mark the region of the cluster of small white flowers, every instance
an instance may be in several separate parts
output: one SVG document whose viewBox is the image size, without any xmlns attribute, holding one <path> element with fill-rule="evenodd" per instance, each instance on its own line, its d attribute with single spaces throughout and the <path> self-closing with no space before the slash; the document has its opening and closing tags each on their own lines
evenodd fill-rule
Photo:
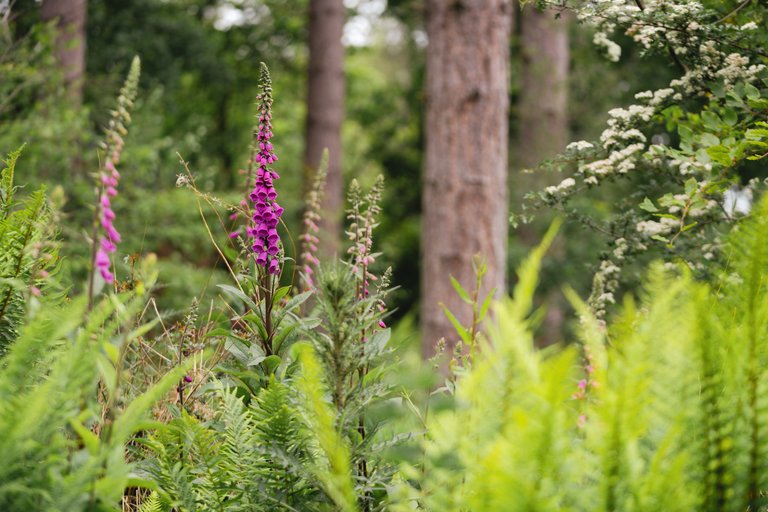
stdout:
<svg viewBox="0 0 768 512">
<path fill-rule="evenodd" d="M 593 38 L 593 44 L 600 47 L 604 48 L 608 59 L 613 62 L 617 62 L 620 58 L 621 54 L 621 47 L 616 43 L 608 38 L 607 34 L 601 31 L 596 33 Z"/>
<path fill-rule="evenodd" d="M 716 76 L 723 78 L 727 86 L 741 79 L 745 79 L 749 80 L 755 77 L 761 71 L 766 67 L 763 65 L 753 65 L 749 66 L 749 58 L 737 53 L 732 53 L 725 56 L 722 68 L 716 71 Z"/>
<path fill-rule="evenodd" d="M 657 235 L 664 235 L 669 233 L 675 229 L 679 224 L 679 220 L 665 217 L 661 217 L 659 221 L 645 220 L 638 222 L 636 226 L 637 231 L 649 237 Z"/>
<path fill-rule="evenodd" d="M 550 195 L 557 195 L 568 190 L 576 185 L 576 181 L 572 178 L 565 178 L 559 185 L 555 186 L 550 186 L 545 189 L 545 192 Z"/>
<path fill-rule="evenodd" d="M 682 160 L 678 158 L 671 158 L 665 162 L 672 169 L 677 168 L 677 172 L 682 176 L 686 176 L 704 172 L 708 172 L 712 170 L 712 164 L 709 162 L 701 162 L 697 160 Z M 653 161 L 657 161 L 657 165 L 661 165 L 665 163 L 658 159 L 653 159 Z M 662 155 L 665 149 L 661 146 L 662 153 L 657 153 Z M 658 147 L 654 145 L 654 149 Z M 650 148 L 648 153 L 651 152 Z"/>
<path fill-rule="evenodd" d="M 660 105 L 671 96 L 674 96 L 675 92 L 673 88 L 663 88 L 655 91 L 653 98 L 650 100 L 649 104 L 654 107 L 656 107 Z"/>
<path fill-rule="evenodd" d="M 577 152 L 583 151 L 594 148 L 594 146 L 592 143 L 582 140 L 581 141 L 577 141 L 569 143 L 566 147 L 566 151 Z"/>
<path fill-rule="evenodd" d="M 692 38 L 697 38 L 696 33 L 706 29 L 696 21 L 704 8 L 701 2 L 693 0 L 645 0 L 641 6 L 635 0 L 593 0 L 585 3 L 578 8 L 578 18 L 582 21 L 594 25 L 599 32 L 594 36 L 594 43 L 607 49 L 613 42 L 607 38 L 615 30 L 617 25 L 629 26 L 625 32 L 645 50 L 663 47 L 669 44 L 685 48 Z M 612 54 L 610 49 L 608 55 L 611 60 L 618 58 L 615 48 Z"/>
<path fill-rule="evenodd" d="M 613 151 L 609 154 L 608 158 L 589 163 L 580 167 L 579 172 L 588 176 L 604 176 L 616 173 L 621 174 L 625 174 L 632 170 L 636 167 L 635 157 L 645 149 L 645 143 L 635 143 L 629 145 L 622 149 L 617 151 Z"/>
<path fill-rule="evenodd" d="M 714 259 L 716 255 L 720 252 L 721 248 L 719 241 L 720 240 L 716 240 L 711 243 L 706 243 L 701 246 L 701 250 L 704 259 L 709 261 Z"/>
<path fill-rule="evenodd" d="M 612 292 L 605 292 L 598 297 L 598 301 L 600 301 L 605 304 L 615 304 L 615 301 L 614 296 Z"/>
<path fill-rule="evenodd" d="M 619 277 L 621 270 L 619 266 L 609 259 L 604 259 L 601 263 L 599 268 L 593 278 L 592 292 L 588 301 L 588 303 L 596 318 L 604 318 L 607 306 L 611 304 L 615 303 L 614 294 L 619 285 Z"/>
<path fill-rule="evenodd" d="M 637 167 L 637 161 L 645 149 L 646 137 L 637 127 L 650 121 L 654 113 L 664 108 L 669 101 L 681 101 L 684 96 L 704 93 L 707 84 L 715 76 L 723 77 L 727 85 L 736 80 L 755 76 L 762 66 L 749 66 L 749 59 L 738 54 L 727 55 L 719 50 L 716 43 L 706 38 L 708 26 L 696 20 L 702 19 L 704 8 L 699 0 L 646 0 L 641 8 L 633 0 L 593 0 L 584 4 L 576 11 L 579 19 L 596 27 L 593 43 L 606 49 L 610 60 L 618 60 L 621 48 L 608 37 L 620 26 L 628 27 L 626 33 L 647 50 L 654 45 L 665 51 L 670 46 L 678 55 L 697 52 L 704 65 L 695 67 L 663 89 L 640 92 L 635 96 L 641 104 L 610 110 L 606 129 L 601 133 L 600 144 L 609 153 L 606 158 L 580 166 L 579 173 L 587 184 L 594 185 L 599 182 L 598 177 L 627 173 Z M 672 162 L 682 175 L 695 173 L 706 164 L 695 162 Z M 664 152 L 656 152 L 647 159 L 659 165 L 663 164 Z M 577 151 L 590 148 L 584 141 L 568 145 L 568 150 Z M 547 192 L 557 193 L 563 190 L 551 186 Z"/>
<path fill-rule="evenodd" d="M 631 22 L 640 9 L 633 0 L 592 0 L 594 1 L 584 3 L 577 13 L 578 18 L 582 21 L 589 22 L 599 26 L 610 25 L 617 23 L 625 24 Z"/>
<path fill-rule="evenodd" d="M 615 247 L 613 251 L 613 256 L 618 260 L 623 260 L 627 251 L 629 247 L 626 239 L 622 237 L 615 240 Z"/>
<path fill-rule="evenodd" d="M 632 105 L 627 108 L 614 108 L 608 112 L 609 118 L 607 122 L 608 128 L 603 131 L 600 138 L 603 148 L 610 150 L 614 147 L 623 145 L 626 143 L 638 140 L 645 142 L 646 138 L 640 131 L 632 127 L 637 125 L 640 121 L 645 122 L 649 121 L 654 113 L 654 108 L 643 105 Z"/>
<path fill-rule="evenodd" d="M 627 32 L 627 34 L 631 35 L 634 41 L 638 43 L 646 49 L 651 48 L 666 31 L 666 28 L 657 26 L 643 25 L 638 24 L 630 28 Z"/>
<path fill-rule="evenodd" d="M 602 261 L 599 269 L 599 273 L 608 278 L 613 279 L 617 277 L 620 273 L 620 268 L 612 261 L 607 259 Z"/>
<path fill-rule="evenodd" d="M 720 51 L 716 43 L 709 37 L 710 23 L 698 22 L 706 16 L 704 4 L 697 0 L 645 0 L 640 8 L 636 2 L 631 0 L 591 0 L 577 9 L 579 19 L 596 27 L 593 43 L 606 49 L 610 60 L 618 60 L 622 49 L 608 38 L 620 26 L 627 27 L 624 32 L 647 51 L 653 48 L 664 52 L 670 47 L 676 56 L 698 53 L 705 69 L 692 69 L 672 87 L 678 90 L 676 100 L 682 99 L 683 94 L 699 92 L 697 85 L 710 80 L 720 70 L 717 75 L 727 80 L 726 86 L 739 78 L 754 77 L 759 65 L 750 71 L 744 57 L 737 54 L 727 55 Z M 758 23 L 750 22 L 734 29 L 742 31 L 749 31 L 759 29 Z M 664 90 L 662 96 L 654 98 L 650 105 L 656 106 L 675 91 Z M 638 98 L 651 99 L 646 92 Z"/>
<path fill-rule="evenodd" d="M 728 45 L 728 34 L 739 38 L 738 31 L 752 31 L 761 28 L 752 21 L 741 26 L 725 24 L 716 27 L 711 23 L 712 11 L 706 9 L 700 0 L 645 0 L 641 3 L 631 0 L 590 0 L 582 3 L 575 9 L 579 20 L 595 27 L 593 43 L 604 50 L 609 60 L 616 61 L 621 58 L 621 47 L 611 39 L 613 34 L 623 33 L 631 38 L 646 52 L 672 53 L 675 61 L 684 70 L 681 76 L 659 90 L 641 92 L 635 95 L 638 105 L 610 110 L 606 128 L 602 133 L 598 144 L 581 141 L 568 144 L 567 151 L 574 153 L 590 150 L 581 160 L 599 151 L 603 157 L 595 161 L 582 161 L 575 176 L 586 185 L 597 185 L 606 177 L 629 173 L 642 162 L 655 168 L 666 168 L 681 175 L 692 175 L 699 178 L 712 171 L 712 163 L 704 162 L 666 145 L 669 141 L 650 134 L 646 127 L 656 113 L 669 106 L 670 102 L 680 102 L 685 98 L 711 95 L 711 83 L 717 80 L 729 89 L 738 82 L 753 82 L 765 67 L 761 64 L 751 64 L 748 56 L 723 51 Z M 603 318 L 608 304 L 614 303 L 622 262 L 633 250 L 642 250 L 650 237 L 667 235 L 681 229 L 681 218 L 662 217 L 636 222 L 636 232 L 616 240 L 613 249 L 601 263 L 595 275 L 589 305 L 598 318 Z M 719 205 L 714 200 L 701 201 L 700 196 L 694 199 L 685 194 L 678 194 L 666 209 L 670 214 L 681 215 L 685 204 L 685 217 L 698 217 L 711 214 Z M 546 193 L 552 196 L 565 196 L 574 193 L 576 181 L 569 177 L 559 185 L 547 188 Z M 702 246 L 704 260 L 715 258 L 715 246 Z M 702 190 L 705 182 L 699 182 L 696 195 Z"/>
</svg>

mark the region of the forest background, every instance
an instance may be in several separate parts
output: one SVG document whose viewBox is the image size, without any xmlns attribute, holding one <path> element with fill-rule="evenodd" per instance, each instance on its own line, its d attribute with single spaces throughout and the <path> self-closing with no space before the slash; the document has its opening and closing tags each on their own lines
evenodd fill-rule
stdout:
<svg viewBox="0 0 768 512">
<path fill-rule="evenodd" d="M 85 38 L 84 73 L 74 87 L 57 60 L 56 25 L 36 1 L 18 0 L 5 3 L 1 31 L 4 100 L 0 106 L 0 147 L 6 152 L 25 144 L 23 173 L 16 180 L 30 190 L 43 182 L 61 207 L 63 248 L 72 282 L 85 282 L 84 251 L 92 197 L 91 173 L 98 168 L 97 144 L 112 102 L 134 54 L 142 57 L 142 79 L 121 169 L 133 184 L 115 202 L 125 240 L 121 250 L 128 256 L 117 273 L 126 279 L 134 256 L 155 252 L 160 258 L 159 305 L 168 312 L 185 310 L 192 296 L 206 304 L 218 294 L 216 285 L 227 281 L 226 270 L 198 214 L 198 198 L 175 183 L 186 159 L 200 189 L 237 203 L 245 192 L 243 170 L 247 165 L 260 60 L 269 63 L 274 78 L 275 140 L 280 149 L 281 195 L 288 232 L 299 233 L 303 198 L 314 164 L 308 162 L 308 88 L 310 31 L 326 31 L 322 24 L 311 27 L 308 0 L 132 0 L 49 2 L 86 15 L 80 23 Z M 378 266 L 394 268 L 393 283 L 400 287 L 390 297 L 395 317 L 418 319 L 422 268 L 431 262 L 422 259 L 419 245 L 425 131 L 424 82 L 426 35 L 422 2 L 410 0 L 345 0 L 343 7 L 343 102 L 335 106 L 340 124 L 341 154 L 330 157 L 341 166 L 344 184 L 355 178 L 367 186 L 381 173 L 386 184 L 377 236 L 383 257 Z M 524 194 L 561 182 L 560 173 L 523 172 L 563 151 L 568 141 L 598 138 L 610 108 L 629 103 L 636 92 L 665 86 L 676 71 L 667 58 L 640 58 L 638 47 L 619 38 L 623 55 L 617 63 L 605 58 L 603 50 L 593 44 L 594 29 L 552 11 L 540 14 L 531 6 L 520 12 L 515 5 L 510 52 L 509 171 L 510 213 L 520 213 Z M 567 282 L 583 296 L 588 295 L 600 254 L 613 241 L 577 223 L 568 224 L 545 264 L 539 301 L 549 303 L 549 315 L 540 341 L 547 344 L 561 338 L 565 315 L 560 287 Z M 508 268 L 514 268 L 553 218 L 548 212 L 531 224 L 510 228 Z M 595 218 L 611 215 L 614 198 L 624 193 L 627 184 L 605 189 L 582 203 Z M 297 241 L 285 242 L 288 256 L 296 255 Z M 227 233 L 219 228 L 213 237 L 225 241 Z M 204 204 L 203 214 L 212 218 L 213 212 Z"/>
</svg>

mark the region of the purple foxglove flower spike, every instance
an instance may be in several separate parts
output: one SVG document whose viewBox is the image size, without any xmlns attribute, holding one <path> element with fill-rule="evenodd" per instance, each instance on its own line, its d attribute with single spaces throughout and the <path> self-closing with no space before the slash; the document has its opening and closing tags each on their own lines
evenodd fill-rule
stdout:
<svg viewBox="0 0 768 512">
<path fill-rule="evenodd" d="M 118 107 L 113 113 L 113 117 L 109 122 L 105 144 L 106 158 L 103 169 L 99 175 L 101 185 L 98 208 L 98 220 L 103 231 L 99 236 L 98 249 L 95 255 L 94 265 L 98 270 L 103 279 L 108 283 L 114 283 L 114 275 L 110 270 L 111 265 L 110 255 L 116 252 L 116 245 L 121 239 L 120 234 L 115 228 L 113 222 L 116 216 L 111 206 L 111 198 L 116 197 L 120 174 L 116 167 L 120 160 L 124 144 L 121 133 L 125 133 L 125 126 L 131 121 L 128 111 L 133 105 L 138 83 L 140 66 L 138 58 L 134 58 L 126 81 L 118 98 Z"/>
<path fill-rule="evenodd" d="M 258 166 L 254 187 L 249 196 L 254 205 L 253 222 L 256 228 L 246 231 L 253 239 L 252 249 L 256 256 L 256 264 L 265 267 L 270 274 L 277 275 L 280 271 L 281 243 L 276 228 L 283 210 L 276 202 L 277 195 L 273 181 L 279 178 L 278 174 L 270 169 L 268 165 L 278 160 L 269 141 L 272 137 L 271 125 L 272 87 L 268 69 L 263 62 L 261 68 L 260 86 L 262 91 L 257 97 L 259 104 L 259 121 L 257 137 L 259 151 L 255 154 L 254 163 Z"/>
</svg>

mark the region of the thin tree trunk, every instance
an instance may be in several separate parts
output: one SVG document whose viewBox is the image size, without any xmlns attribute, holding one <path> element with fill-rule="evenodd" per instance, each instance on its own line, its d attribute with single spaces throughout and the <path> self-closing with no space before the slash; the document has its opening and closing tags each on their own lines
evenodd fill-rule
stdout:
<svg viewBox="0 0 768 512">
<path fill-rule="evenodd" d="M 507 188 L 508 154 L 508 104 L 509 42 L 512 13 L 511 0 L 426 0 L 427 22 L 426 135 L 425 179 L 423 193 L 422 250 L 423 254 L 421 324 L 424 354 L 429 356 L 439 338 L 444 338 L 449 349 L 454 346 L 458 337 L 438 304 L 444 303 L 466 327 L 471 323 L 471 310 L 452 289 L 448 276 L 453 276 L 468 290 L 473 289 L 472 256 L 479 253 L 486 259 L 488 267 L 481 296 L 495 287 L 498 293 L 504 293 L 508 223 Z"/>
<path fill-rule="evenodd" d="M 83 98 L 83 85 L 85 70 L 87 0 L 43 0 L 41 7 L 41 20 L 46 21 L 57 20 L 58 33 L 55 42 L 55 54 L 60 67 L 63 73 L 68 97 L 75 106 L 81 106 Z"/>
<path fill-rule="evenodd" d="M 341 127 L 344 115 L 345 80 L 343 60 L 344 52 L 342 37 L 345 14 L 343 0 L 311 0 L 309 8 L 309 56 L 305 162 L 305 184 L 311 184 L 312 174 L 319 166 L 324 148 L 329 149 L 329 160 L 325 196 L 322 206 L 323 214 L 321 223 L 320 254 L 330 256 L 339 252 L 343 198 L 342 153 Z"/>
<path fill-rule="evenodd" d="M 554 11 L 541 11 L 530 5 L 523 8 L 521 34 L 522 74 L 519 104 L 519 138 L 518 161 L 523 169 L 534 168 L 542 161 L 552 158 L 563 151 L 569 139 L 568 108 L 569 38 L 567 17 L 556 18 Z M 537 343 L 544 345 L 559 341 L 562 335 L 565 304 L 559 291 L 553 291 L 546 296 L 547 312 Z M 527 192 L 542 190 L 548 183 L 545 175 L 535 171 L 531 173 L 516 172 L 513 188 L 516 200 L 521 200 Z M 524 226 L 518 231 L 523 243 L 531 248 L 538 242 L 538 236 L 530 226 Z M 551 257 L 562 256 L 562 247 L 555 246 L 550 253 Z"/>
</svg>

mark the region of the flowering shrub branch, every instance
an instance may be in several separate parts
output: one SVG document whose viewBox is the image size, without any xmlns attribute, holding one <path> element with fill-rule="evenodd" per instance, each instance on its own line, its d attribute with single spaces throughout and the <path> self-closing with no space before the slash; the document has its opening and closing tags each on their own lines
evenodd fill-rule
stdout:
<svg viewBox="0 0 768 512">
<path fill-rule="evenodd" d="M 574 10 L 579 20 L 596 28 L 594 43 L 604 48 L 610 60 L 620 59 L 621 47 L 610 38 L 617 33 L 631 38 L 645 54 L 669 55 L 683 73 L 664 88 L 636 93 L 637 104 L 609 110 L 607 124 L 598 141 L 578 141 L 570 144 L 552 166 L 570 174 L 561 183 L 529 196 L 523 210 L 553 208 L 610 236 L 612 249 L 606 253 L 595 276 L 590 304 L 599 317 L 614 300 L 626 258 L 662 248 L 667 259 L 686 257 L 692 247 L 705 247 L 705 259 L 715 259 L 719 242 L 719 225 L 737 220 L 734 204 L 742 195 L 750 197 L 760 184 L 753 180 L 743 192 L 738 182 L 739 165 L 768 153 L 768 134 L 763 125 L 768 117 L 768 76 L 761 47 L 765 37 L 754 20 L 760 19 L 760 7 L 745 5 L 724 15 L 697 1 L 664 1 L 597 0 L 570 2 L 538 2 L 549 7 Z M 587 218 L 571 205 L 573 199 L 615 180 L 635 178 L 640 172 L 652 186 L 640 186 L 617 205 L 617 213 L 606 223 Z M 703 263 L 690 263 L 702 270 Z M 520 219 L 525 222 L 529 217 L 521 214 Z M 741 213 L 749 210 L 741 205 Z"/>
</svg>

